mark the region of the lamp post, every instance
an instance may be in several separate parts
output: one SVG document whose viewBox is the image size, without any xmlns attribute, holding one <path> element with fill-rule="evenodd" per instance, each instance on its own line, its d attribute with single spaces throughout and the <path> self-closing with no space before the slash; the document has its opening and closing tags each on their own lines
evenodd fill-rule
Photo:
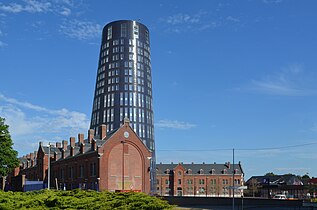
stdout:
<svg viewBox="0 0 317 210">
<path fill-rule="evenodd" d="M 48 186 L 47 187 L 49 191 L 50 189 L 50 152 L 51 144 L 49 141 L 48 146 Z"/>
<path fill-rule="evenodd" d="M 235 163 L 234 154 L 234 148 L 233 150 L 233 162 L 232 171 L 233 169 L 232 176 L 233 176 L 232 179 L 232 184 L 233 182 L 232 189 L 233 194 L 232 209 L 234 210 L 235 208 L 235 182 L 234 184 L 235 178 L 234 180 L 235 176 L 235 174 L 234 163 L 235 165 L 234 161 Z"/>
<path fill-rule="evenodd" d="M 152 169 L 153 171 L 152 164 L 152 157 L 147 157 L 148 161 L 149 159 L 150 169 L 149 167 L 150 175 L 150 195 L 151 195 L 155 194 L 153 192 L 153 186 L 152 185 L 154 182 L 154 180 L 156 184 L 156 180 L 153 179 L 152 174 Z"/>
</svg>

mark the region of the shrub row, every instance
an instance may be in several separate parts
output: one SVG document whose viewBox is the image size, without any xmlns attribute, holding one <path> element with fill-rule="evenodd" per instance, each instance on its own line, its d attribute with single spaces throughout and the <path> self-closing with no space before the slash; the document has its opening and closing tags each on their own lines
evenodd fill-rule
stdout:
<svg viewBox="0 0 317 210">
<path fill-rule="evenodd" d="M 136 193 L 132 192 L 126 193 L 99 192 L 78 190 L 69 191 L 41 190 L 42 191 L 22 192 L 6 192 L 0 191 L 0 210 L 25 209 L 91 209 L 95 210 L 97 209 L 108 210 L 116 209 L 121 210 L 126 209 L 130 210 L 135 209 L 153 210 L 168 209 L 172 209 L 173 206 L 169 205 L 167 202 L 151 196 L 141 193 Z"/>
</svg>

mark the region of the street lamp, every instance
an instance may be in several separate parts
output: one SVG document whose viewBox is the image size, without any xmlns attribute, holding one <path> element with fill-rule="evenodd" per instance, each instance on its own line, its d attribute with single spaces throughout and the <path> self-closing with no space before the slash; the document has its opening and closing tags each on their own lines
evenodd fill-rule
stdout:
<svg viewBox="0 0 317 210">
<path fill-rule="evenodd" d="M 50 189 L 50 152 L 51 144 L 49 141 L 48 146 L 48 187 L 47 185 L 49 191 Z"/>
<path fill-rule="evenodd" d="M 152 195 L 154 194 L 153 191 L 154 184 L 152 183 L 156 183 L 156 180 L 154 180 L 153 173 L 152 161 L 152 157 L 151 156 L 146 158 L 149 160 L 150 168 L 149 167 L 150 176 L 150 194 Z"/>
</svg>

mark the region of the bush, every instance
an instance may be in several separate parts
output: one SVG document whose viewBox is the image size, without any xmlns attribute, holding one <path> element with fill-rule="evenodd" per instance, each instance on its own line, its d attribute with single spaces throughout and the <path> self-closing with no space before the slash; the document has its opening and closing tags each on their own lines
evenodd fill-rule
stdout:
<svg viewBox="0 0 317 210">
<path fill-rule="evenodd" d="M 42 191 L 24 192 L 6 192 L 0 191 L 0 210 L 23 209 L 70 209 L 89 209 L 93 210 L 97 209 L 108 210 L 115 209 L 134 210 L 140 209 L 149 210 L 172 209 L 173 206 L 169 205 L 167 202 L 157 198 L 149 196 L 143 193 L 120 193 L 102 192 L 90 191 L 76 190 L 70 191 L 40 190 Z"/>
</svg>

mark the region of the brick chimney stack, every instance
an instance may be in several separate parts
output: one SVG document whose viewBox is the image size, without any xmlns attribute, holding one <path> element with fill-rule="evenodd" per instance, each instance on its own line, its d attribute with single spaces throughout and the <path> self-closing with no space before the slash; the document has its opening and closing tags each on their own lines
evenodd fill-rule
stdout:
<svg viewBox="0 0 317 210">
<path fill-rule="evenodd" d="M 106 136 L 107 126 L 103 124 L 99 126 L 100 139 L 102 140 L 102 139 L 106 138 Z"/>
<path fill-rule="evenodd" d="M 71 146 L 70 151 L 70 155 L 71 157 L 74 156 L 74 146 Z"/>
<path fill-rule="evenodd" d="M 93 129 L 89 129 L 88 132 L 88 142 L 91 143 L 93 138 L 94 138 L 94 130 Z"/>
<path fill-rule="evenodd" d="M 30 159 L 33 160 L 34 160 L 34 153 L 30 153 Z"/>
<path fill-rule="evenodd" d="M 66 140 L 63 140 L 62 143 L 62 149 L 65 150 L 67 149 L 67 146 L 68 144 Z"/>
<path fill-rule="evenodd" d="M 70 146 L 73 147 L 75 146 L 75 137 L 70 137 L 70 141 L 69 139 L 70 143 Z"/>
<path fill-rule="evenodd" d="M 84 143 L 84 134 L 78 134 L 78 144 L 81 145 L 79 144 Z"/>
</svg>

